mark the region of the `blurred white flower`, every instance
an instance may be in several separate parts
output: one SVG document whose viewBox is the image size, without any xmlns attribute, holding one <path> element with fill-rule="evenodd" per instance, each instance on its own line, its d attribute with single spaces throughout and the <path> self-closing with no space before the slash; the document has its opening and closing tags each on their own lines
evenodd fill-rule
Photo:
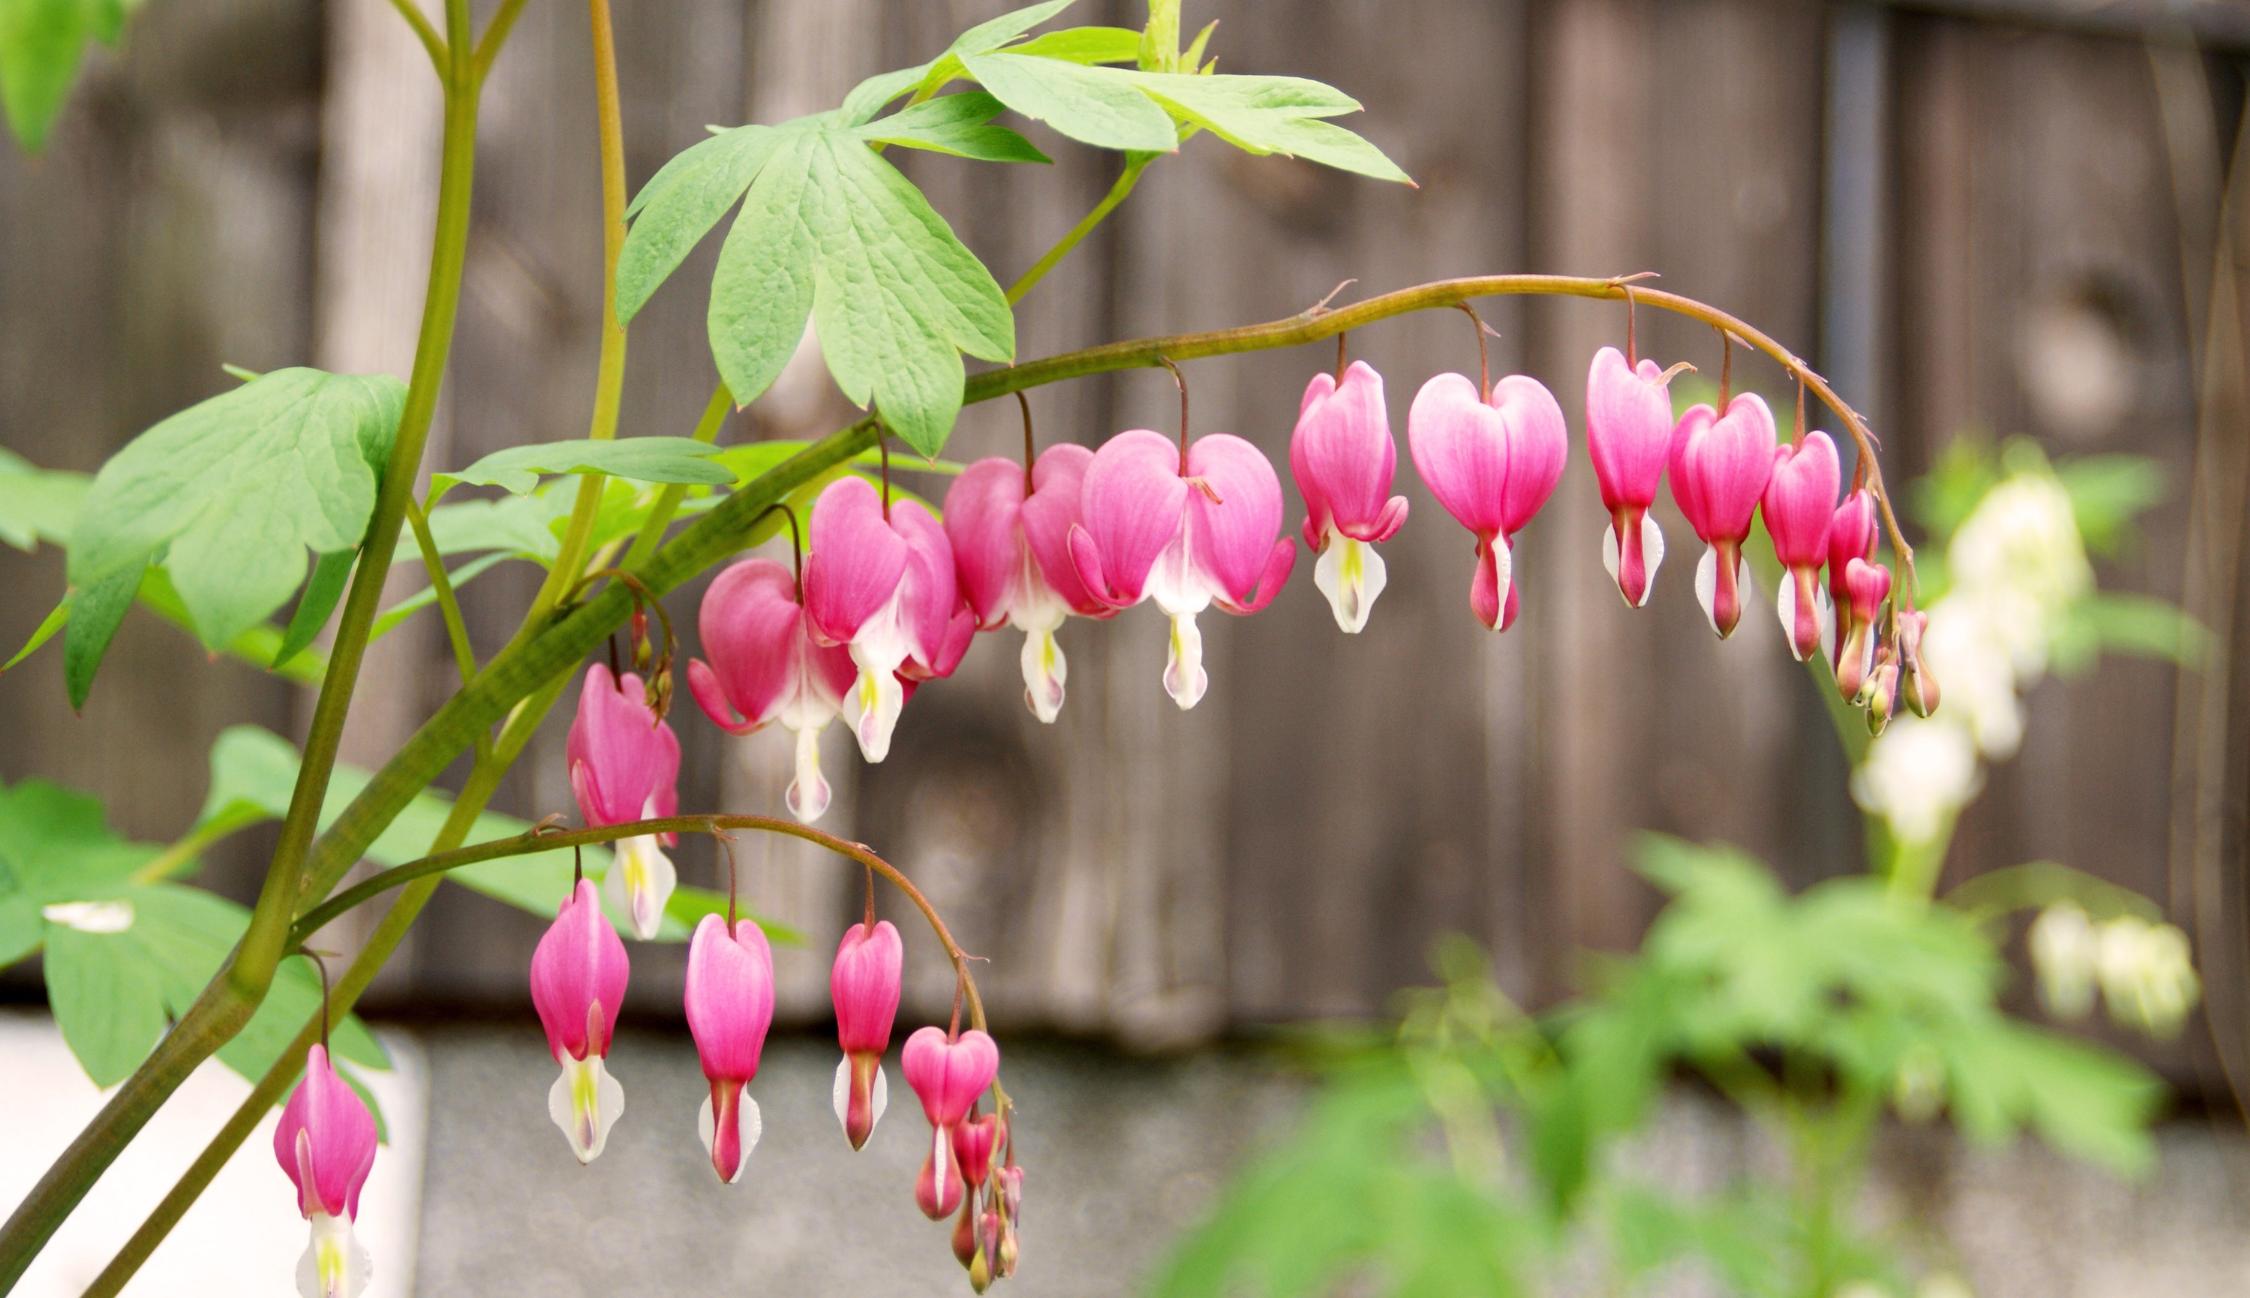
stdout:
<svg viewBox="0 0 2250 1298">
<path fill-rule="evenodd" d="M 2122 916 L 2105 923 L 2100 930 L 2097 972 L 2111 1018 L 2119 1023 L 2138 1027 L 2154 1035 L 2167 1036 L 2177 1031 L 2199 995 L 2200 987 L 2185 934 L 2173 925 L 2151 923 L 2133 916 Z"/>
<path fill-rule="evenodd" d="M 2038 979 L 2040 1000 L 2050 1014 L 2063 1019 L 2078 1019 L 2090 1012 L 2093 1004 L 2097 963 L 2101 947 L 2100 935 L 2087 912 L 2075 902 L 2064 901 L 2045 906 L 2031 926 L 2027 940 L 2031 960 Z"/>
<path fill-rule="evenodd" d="M 1955 533 L 1947 553 L 1956 588 L 2017 593 L 2027 600 L 2026 610 L 2051 614 L 2092 589 L 2092 573 L 2067 493 L 2050 473 L 2026 472 L 2009 477 L 1989 491 Z"/>
<path fill-rule="evenodd" d="M 1865 812 L 1885 818 L 1899 839 L 1912 843 L 1928 843 L 1946 827 L 1951 817 L 1975 795 L 1980 783 L 1975 744 L 1969 732 L 1942 712 L 1928 720 L 1903 716 L 1871 745 L 1866 759 L 1852 777 L 1852 797 Z"/>
<path fill-rule="evenodd" d="M 1917 1298 L 1975 1298 L 1974 1292 L 1965 1279 L 1950 1271 L 1937 1271 L 1926 1277 L 1918 1287 Z"/>
<path fill-rule="evenodd" d="M 1929 622 L 1921 645 L 1923 658 L 1946 691 L 1941 713 L 1968 727 L 1978 747 L 1988 758 L 1999 760 L 2013 755 L 2020 743 L 2023 723 L 2018 697 L 2013 651 L 1980 604 L 1949 595 L 1928 608 Z"/>
</svg>

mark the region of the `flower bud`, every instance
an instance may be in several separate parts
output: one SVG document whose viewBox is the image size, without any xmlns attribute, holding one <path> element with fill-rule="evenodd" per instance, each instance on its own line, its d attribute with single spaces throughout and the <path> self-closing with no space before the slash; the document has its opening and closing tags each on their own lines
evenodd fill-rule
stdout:
<svg viewBox="0 0 2250 1298">
<path fill-rule="evenodd" d="M 680 749 L 674 732 L 647 703 L 641 679 L 630 673 L 616 679 L 606 666 L 595 665 L 588 671 L 565 747 L 569 776 L 585 824 L 593 828 L 670 815 L 676 811 Z M 618 841 L 605 887 L 642 940 L 653 938 L 660 929 L 665 906 L 676 883 L 676 872 L 662 850 L 675 836 L 642 835 Z"/>
<path fill-rule="evenodd" d="M 629 976 L 629 959 L 623 943 L 601 909 L 592 882 L 581 880 L 536 948 L 530 970 L 532 998 L 561 1074 L 549 1092 L 549 1113 L 581 1163 L 589 1163 L 602 1152 L 609 1129 L 621 1116 L 624 1104 L 622 1086 L 607 1072 L 605 1061 Z"/>
<path fill-rule="evenodd" d="M 297 1281 L 304 1298 L 357 1298 L 371 1279 L 371 1257 L 352 1232 L 360 1196 L 378 1149 L 374 1119 L 355 1091 L 337 1073 L 323 1044 L 315 1044 L 308 1052 L 304 1076 L 284 1108 L 272 1142 L 277 1160 L 295 1186 L 298 1208 L 310 1224 L 311 1240 L 297 1267 Z"/>
<path fill-rule="evenodd" d="M 1905 607 L 1897 613 L 1900 668 L 1900 694 L 1907 707 L 1918 716 L 1926 718 L 1937 712 L 1940 696 L 1938 681 L 1922 657 L 1921 642 L 1928 623 L 1928 614 Z"/>
<path fill-rule="evenodd" d="M 838 1065 L 832 1096 L 836 1114 L 853 1149 L 861 1149 L 887 1106 L 887 1081 L 881 1067 L 901 993 L 903 946 L 895 925 L 881 920 L 871 928 L 864 923 L 852 926 L 841 939 L 831 974 L 831 990 L 838 1023 L 838 1039 L 846 1057 Z"/>
<path fill-rule="evenodd" d="M 963 1199 L 963 1187 L 946 1128 L 933 1129 L 931 1148 L 918 1174 L 915 1189 L 915 1200 L 920 1211 L 931 1220 L 943 1220 L 954 1213 Z"/>
<path fill-rule="evenodd" d="M 771 949 L 760 927 L 753 921 L 730 922 L 717 915 L 705 915 L 690 940 L 684 995 L 685 1014 L 711 1091 L 699 1113 L 699 1131 L 722 1183 L 739 1182 L 763 1128 L 757 1103 L 745 1093 L 747 1084 L 755 1077 L 773 1012 L 774 994 Z"/>
<path fill-rule="evenodd" d="M 981 1189 L 989 1177 L 994 1153 L 1004 1139 L 1005 1126 L 996 1113 L 968 1120 L 953 1129 L 953 1151 L 963 1179 L 972 1192 Z"/>
</svg>

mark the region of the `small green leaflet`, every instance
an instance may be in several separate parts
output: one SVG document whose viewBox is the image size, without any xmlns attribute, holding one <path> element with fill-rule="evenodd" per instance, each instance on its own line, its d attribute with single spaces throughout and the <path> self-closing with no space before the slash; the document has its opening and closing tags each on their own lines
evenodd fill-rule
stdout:
<svg viewBox="0 0 2250 1298">
<path fill-rule="evenodd" d="M 0 448 L 0 541 L 28 552 L 41 543 L 60 544 L 67 542 L 68 532 L 92 479 L 83 473 L 40 469 L 13 453 Z"/>
<path fill-rule="evenodd" d="M 82 590 L 160 557 L 194 629 L 207 647 L 218 649 L 277 610 L 306 579 L 306 551 L 323 555 L 356 549 L 365 531 L 400 415 L 405 387 L 392 377 L 334 375 L 306 367 L 273 371 L 173 415 L 137 437 L 108 461 L 94 480 L 72 534 L 68 570 L 71 585 Z"/>
<path fill-rule="evenodd" d="M 716 447 L 688 437 L 651 436 L 600 441 L 585 439 L 514 446 L 486 455 L 462 471 L 433 474 L 430 494 L 433 501 L 457 484 L 497 486 L 513 494 L 524 494 L 536 487 L 541 476 L 569 474 L 602 474 L 644 482 L 688 484 L 718 484 L 732 481 L 730 472 L 709 462 Z"/>
<path fill-rule="evenodd" d="M 922 103 L 858 129 L 858 134 L 872 143 L 922 149 L 980 161 L 1046 163 L 1052 161 L 1014 130 L 985 124 L 1000 111 L 1000 105 L 991 95 L 980 92 L 945 96 Z"/>
<path fill-rule="evenodd" d="M 17 140 L 28 151 L 39 152 L 72 87 L 89 39 L 116 46 L 126 18 L 141 0 L 0 0 L 0 105 Z"/>
</svg>

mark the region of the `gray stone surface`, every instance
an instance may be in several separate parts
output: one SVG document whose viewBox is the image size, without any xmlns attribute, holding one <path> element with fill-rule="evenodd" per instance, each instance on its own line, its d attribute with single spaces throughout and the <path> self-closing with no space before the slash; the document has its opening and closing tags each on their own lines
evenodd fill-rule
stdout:
<svg viewBox="0 0 2250 1298">
<path fill-rule="evenodd" d="M 829 1105 L 836 1055 L 832 1039 L 776 1037 L 751 1090 L 761 1107 L 765 1132 L 740 1185 L 718 1184 L 695 1131 L 696 1110 L 707 1089 L 686 1035 L 623 1033 L 610 1057 L 628 1105 L 600 1160 L 580 1168 L 545 1115 L 546 1092 L 555 1072 L 535 1025 L 519 1029 L 449 1029 L 422 1034 L 430 1065 L 430 1125 L 417 1292 L 426 1296 L 667 1295 L 726 1291 L 803 1294 L 959 1295 L 970 1292 L 949 1248 L 949 1227 L 925 1220 L 912 1201 L 928 1127 L 890 1056 L 890 1108 L 864 1152 L 850 1152 Z M 1261 1068 L 1224 1053 L 1173 1061 L 1127 1059 L 1088 1048 L 1006 1044 L 1004 1078 L 1018 1105 L 1017 1152 L 1027 1171 L 1022 1269 L 1007 1291 L 1017 1295 L 1122 1295 L 1204 1205 L 1250 1142 L 1287 1119 L 1293 1089 Z"/>
<path fill-rule="evenodd" d="M 611 1056 L 627 1091 L 627 1111 L 599 1162 L 579 1168 L 544 1114 L 552 1067 L 535 1026 L 421 1032 L 432 1089 L 417 1293 L 445 1296 L 758 1293 L 924 1295 L 968 1293 L 941 1226 L 921 1218 L 911 1199 L 926 1127 L 891 1058 L 892 1106 L 866 1152 L 850 1153 L 829 1110 L 833 1044 L 812 1036 L 777 1036 L 754 1088 L 766 1129 L 743 1184 L 718 1185 L 693 1129 L 704 1082 L 685 1034 L 626 1033 Z M 1952 1259 L 1980 1298 L 2233 1298 L 2250 1294 L 2250 1141 L 2232 1124 L 2186 1119 L 2163 1129 L 2160 1169 L 2149 1181 L 2128 1185 L 2036 1147 L 1967 1151 L 1938 1129 L 1886 1128 L 1864 1211 L 1931 1256 Z M 1005 1077 L 1020 1106 L 1018 1152 L 1028 1171 L 1023 1270 L 1005 1292 L 1024 1297 L 1131 1295 L 1177 1231 L 1195 1219 L 1245 1152 L 1284 1129 L 1300 1091 L 1254 1052 L 1209 1052 L 1170 1061 L 1125 1057 L 1086 1045 L 1008 1043 Z M 1777 1155 L 1715 1102 L 1682 1094 L 1625 1158 L 1637 1174 L 1684 1188 L 1714 1188 L 1742 1175 L 1778 1173 Z M 1650 1291 L 1670 1297 L 1718 1292 L 1686 1274 L 1663 1277 Z"/>
</svg>

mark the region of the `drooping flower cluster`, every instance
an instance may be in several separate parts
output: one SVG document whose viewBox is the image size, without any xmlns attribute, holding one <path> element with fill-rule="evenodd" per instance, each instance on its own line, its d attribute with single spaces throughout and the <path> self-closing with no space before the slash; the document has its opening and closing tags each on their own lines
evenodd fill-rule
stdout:
<svg viewBox="0 0 2250 1298">
<path fill-rule="evenodd" d="M 706 656 L 688 667 L 690 690 L 716 724 L 743 735 L 776 721 L 796 734 L 796 772 L 786 802 L 799 820 L 817 820 L 831 801 L 819 768 L 819 734 L 841 711 L 868 762 L 882 761 L 913 689 L 955 671 L 977 630 L 1018 629 L 1026 705 L 1041 722 L 1057 721 L 1066 695 L 1067 663 L 1058 634 L 1072 616 L 1100 620 L 1152 601 L 1169 621 L 1161 686 L 1180 708 L 1193 708 L 1209 690 L 1201 612 L 1257 613 L 1274 599 L 1294 571 L 1295 541 L 1282 534 L 1284 501 L 1274 465 L 1248 440 L 1225 433 L 1189 437 L 1184 382 L 1179 437 L 1132 428 L 1091 449 L 1069 443 L 1035 450 L 1027 406 L 1023 462 L 986 457 L 962 469 L 945 497 L 942 523 L 919 503 L 855 475 L 838 477 L 814 501 L 799 578 L 772 560 L 743 559 L 713 582 L 699 617 Z M 1781 438 L 1768 403 L 1749 392 L 1673 415 L 1669 370 L 1629 349 L 1600 348 L 1587 373 L 1586 448 L 1606 514 L 1602 557 L 1629 607 L 1650 601 L 1666 544 L 1651 511 L 1664 484 L 1705 549 L 1694 590 L 1716 634 L 1732 636 L 1752 591 L 1747 543 L 1760 517 L 1786 573 L 1775 598 L 1786 645 L 1801 662 L 1822 653 L 1843 693 L 1880 729 L 1901 705 L 1926 715 L 1938 694 L 1921 652 L 1924 621 L 1879 562 L 1875 497 L 1857 484 L 1845 494 L 1836 444 L 1821 431 Z M 1407 414 L 1407 442 L 1417 472 L 1441 507 L 1472 534 L 1471 613 L 1488 629 L 1508 630 L 1520 613 L 1515 541 L 1553 495 L 1569 458 L 1569 427 L 1554 393 L 1532 376 L 1441 373 L 1421 386 Z M 1338 367 L 1307 382 L 1289 444 L 1289 468 L 1305 506 L 1299 533 L 1315 555 L 1314 582 L 1343 632 L 1363 631 L 1389 579 L 1377 547 L 1404 527 L 1410 502 L 1393 491 L 1398 456 L 1381 375 L 1364 361 L 1346 362 L 1340 341 Z"/>
</svg>

